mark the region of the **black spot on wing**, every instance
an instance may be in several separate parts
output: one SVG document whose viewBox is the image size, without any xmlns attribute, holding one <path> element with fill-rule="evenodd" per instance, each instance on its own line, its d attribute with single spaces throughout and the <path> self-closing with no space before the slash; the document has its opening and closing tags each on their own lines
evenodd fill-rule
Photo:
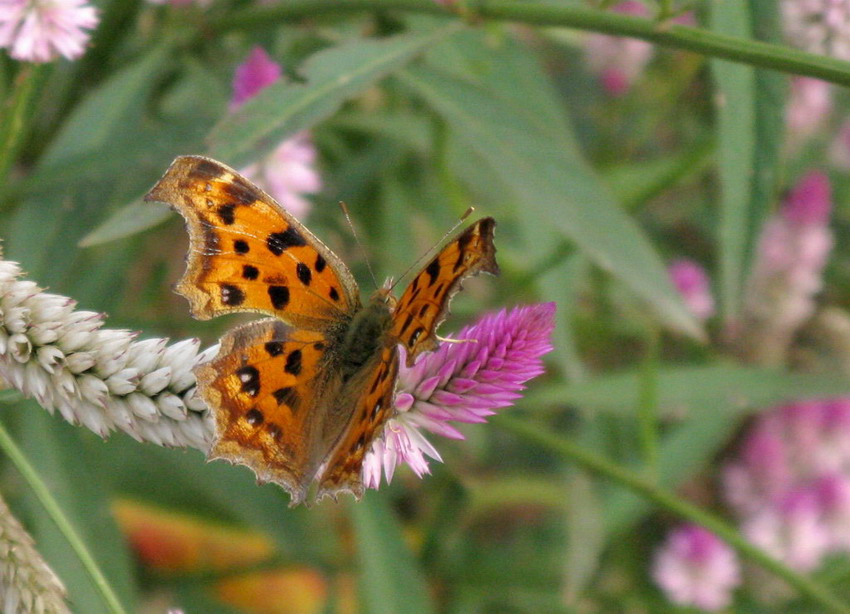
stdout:
<svg viewBox="0 0 850 614">
<path fill-rule="evenodd" d="M 266 351 L 270 357 L 275 357 L 283 353 L 283 344 L 278 341 L 272 341 L 265 343 L 264 347 Z"/>
<path fill-rule="evenodd" d="M 302 368 L 302 354 L 301 350 L 295 350 L 288 355 L 284 369 L 286 373 L 296 376 L 300 375 Z"/>
<path fill-rule="evenodd" d="M 288 248 L 302 246 L 306 245 L 306 241 L 304 238 L 294 226 L 291 226 L 284 231 L 272 233 L 267 237 L 267 247 L 274 255 L 279 256 Z"/>
<path fill-rule="evenodd" d="M 275 309 L 282 310 L 288 305 L 290 298 L 289 287 L 274 285 L 268 287 L 268 292 L 272 305 Z"/>
<path fill-rule="evenodd" d="M 222 303 L 226 305 L 235 307 L 241 305 L 245 299 L 245 295 L 243 291 L 235 285 L 227 284 L 222 284 L 220 287 L 220 295 Z"/>
<path fill-rule="evenodd" d="M 303 285 L 308 286 L 310 285 L 312 278 L 312 273 L 309 267 L 302 262 L 298 262 L 296 269 L 297 276 Z"/>
<path fill-rule="evenodd" d="M 429 285 L 433 285 L 436 281 L 438 277 L 440 270 L 439 260 L 436 258 L 426 267 L 425 272 L 429 275 L 430 279 Z"/>
<path fill-rule="evenodd" d="M 253 408 L 246 413 L 245 418 L 249 425 L 254 426 L 258 426 L 263 423 L 264 419 L 262 412 L 255 408 Z"/>
<path fill-rule="evenodd" d="M 234 251 L 239 254 L 247 254 L 250 250 L 249 244 L 244 240 L 240 239 L 234 240 Z"/>
<path fill-rule="evenodd" d="M 242 277 L 247 280 L 256 280 L 259 276 L 259 270 L 255 266 L 251 265 L 243 265 Z"/>
<path fill-rule="evenodd" d="M 241 385 L 241 391 L 248 394 L 253 397 L 258 395 L 260 388 L 260 376 L 259 371 L 254 367 L 249 365 L 239 368 L 236 373 Z"/>
<path fill-rule="evenodd" d="M 315 263 L 315 269 L 319 274 L 324 270 L 326 266 L 326 262 L 322 255 L 318 253 Z"/>
<path fill-rule="evenodd" d="M 329 294 L 330 298 L 335 301 L 339 301 L 340 296 L 336 288 L 335 287 L 331 287 Z"/>
<path fill-rule="evenodd" d="M 225 225 L 232 225 L 235 221 L 235 211 L 236 205 L 229 203 L 218 206 L 217 214 L 221 220 Z"/>
</svg>

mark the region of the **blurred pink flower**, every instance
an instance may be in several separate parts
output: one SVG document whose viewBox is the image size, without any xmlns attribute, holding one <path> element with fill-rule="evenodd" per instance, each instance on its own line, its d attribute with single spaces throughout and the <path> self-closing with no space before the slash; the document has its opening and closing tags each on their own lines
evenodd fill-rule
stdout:
<svg viewBox="0 0 850 614">
<path fill-rule="evenodd" d="M 7 48 L 11 56 L 16 60 L 41 63 L 52 61 L 61 56 L 72 61 L 82 57 L 89 39 L 88 30 L 95 28 L 98 23 L 97 11 L 84 0 L 0 0 L 0 47 Z"/>
<path fill-rule="evenodd" d="M 723 494 L 740 522 L 743 533 L 756 544 L 795 568 L 804 571 L 815 569 L 827 553 L 837 551 L 850 552 L 850 398 L 805 401 L 784 405 L 760 414 L 744 438 L 738 457 L 723 468 Z"/>
<path fill-rule="evenodd" d="M 785 35 L 791 44 L 812 53 L 827 55 L 850 61 L 850 0 L 782 0 L 781 5 Z"/>
<path fill-rule="evenodd" d="M 695 607 L 704 610 L 712 611 L 727 607 L 731 603 L 733 590 L 741 583 L 740 565 L 733 550 L 709 531 L 697 525 L 684 525 L 673 530 L 655 555 L 652 568 L 652 577 L 670 601 L 678 605 Z"/>
<path fill-rule="evenodd" d="M 837 168 L 843 171 L 850 171 L 850 120 L 845 120 L 841 125 L 829 148 L 828 155 L 830 162 Z"/>
<path fill-rule="evenodd" d="M 751 542 L 796 570 L 803 571 L 810 571 L 816 568 L 829 549 L 830 537 L 822 517 L 822 508 L 815 492 L 809 489 L 804 488 L 790 491 L 772 507 L 766 507 L 744 519 L 741 528 L 742 532 Z"/>
<path fill-rule="evenodd" d="M 782 361 L 793 334 L 813 314 L 815 306 L 814 297 L 822 288 L 822 274 L 833 244 L 833 236 L 828 225 L 832 205 L 830 184 L 826 175 L 818 171 L 811 171 L 803 177 L 789 194 L 779 213 L 767 220 L 761 234 L 745 298 L 743 332 L 739 337 L 742 353 L 763 364 L 775 364 Z"/>
<path fill-rule="evenodd" d="M 303 195 L 320 192 L 322 185 L 321 178 L 315 167 L 317 153 L 309 132 L 303 131 L 282 142 L 263 159 L 240 170 L 242 174 L 253 181 L 284 206 L 288 212 L 299 218 L 304 218 L 312 205 Z M 234 93 L 231 102 L 231 111 L 235 110 L 266 87 L 280 79 L 283 73 L 280 65 L 273 61 L 261 47 L 254 47 L 247 60 L 236 69 L 233 84 Z"/>
<path fill-rule="evenodd" d="M 654 47 L 647 42 L 625 37 L 617 37 L 600 34 L 591 34 L 585 39 L 584 50 L 585 59 L 590 71 L 598 75 L 602 86 L 609 95 L 614 96 L 624 95 L 643 71 L 653 54 Z M 613 12 L 640 17 L 649 16 L 649 11 L 644 4 L 636 0 L 626 0 L 612 7 Z"/>
<path fill-rule="evenodd" d="M 544 303 L 520 307 L 484 316 L 475 324 L 462 329 L 455 337 L 462 342 L 444 342 L 437 351 L 420 356 L 413 368 L 407 368 L 403 356 L 395 402 L 398 415 L 387 424 L 382 435 L 375 441 L 364 462 L 362 479 L 368 488 L 378 489 L 383 474 L 389 484 L 398 465 L 406 462 L 418 477 L 430 472 L 426 456 L 441 461 L 439 453 L 422 434 L 421 430 L 455 439 L 465 438 L 450 422 L 482 423 L 497 410 L 512 405 L 521 395 L 525 382 L 544 372 L 541 356 L 552 350 L 551 337 L 554 327 L 555 303 Z"/>
<path fill-rule="evenodd" d="M 791 79 L 790 93 L 786 110 L 786 120 L 788 135 L 788 146 L 792 151 L 797 149 L 823 127 L 832 109 L 832 93 L 830 84 L 824 81 L 810 77 L 796 76 Z"/>
<path fill-rule="evenodd" d="M 711 291 L 709 279 L 704 269 L 694 261 L 687 259 L 679 259 L 672 262 L 668 268 L 668 272 L 674 285 L 682 296 L 686 305 L 697 318 L 704 321 L 715 314 L 715 303 Z"/>
</svg>

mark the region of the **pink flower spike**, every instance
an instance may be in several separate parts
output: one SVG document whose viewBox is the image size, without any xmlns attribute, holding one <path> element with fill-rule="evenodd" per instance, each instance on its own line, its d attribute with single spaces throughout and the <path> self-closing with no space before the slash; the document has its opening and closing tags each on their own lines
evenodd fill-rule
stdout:
<svg viewBox="0 0 850 614">
<path fill-rule="evenodd" d="M 421 433 L 420 429 L 449 438 L 463 439 L 463 435 L 447 422 L 481 423 L 497 409 L 511 405 L 528 379 L 542 371 L 542 355 L 552 350 L 551 337 L 554 327 L 555 303 L 544 303 L 520 307 L 484 316 L 475 324 L 462 329 L 455 337 L 463 342 L 443 343 L 437 351 L 420 355 L 412 368 L 407 368 L 405 355 L 400 357 L 401 366 L 395 404 L 396 414 L 373 444 L 364 461 L 363 480 L 366 487 L 376 489 L 380 486 L 382 470 L 388 484 L 397 466 L 404 461 L 420 477 L 429 471 L 425 455 L 440 461 L 439 453 Z M 501 373 L 501 380 L 490 378 L 486 383 L 477 378 L 480 372 Z"/>
<path fill-rule="evenodd" d="M 41 63 L 49 62 L 57 59 L 61 56 L 71 60 L 79 59 L 84 53 L 90 36 L 88 30 L 95 28 L 98 23 L 97 11 L 84 0 L 0 0 L 0 46 L 8 49 L 12 58 L 22 61 Z"/>
<path fill-rule="evenodd" d="M 233 81 L 233 96 L 231 102 L 231 110 L 236 109 L 247 100 L 253 97 L 262 90 L 282 77 L 282 69 L 280 65 L 272 60 L 262 47 L 255 46 L 246 61 L 236 68 Z"/>
<path fill-rule="evenodd" d="M 825 173 L 818 171 L 809 171 L 796 185 L 789 194 L 782 208 L 782 216 L 789 221 L 804 225 L 825 225 L 829 220 L 832 205 L 831 188 L 829 180 Z"/>
<path fill-rule="evenodd" d="M 715 303 L 711 292 L 709 279 L 704 269 L 694 261 L 687 259 L 678 259 L 671 263 L 668 269 L 671 280 L 681 295 L 686 305 L 698 319 L 705 320 L 713 315 L 715 311 Z"/>
<path fill-rule="evenodd" d="M 740 566 L 733 550 L 709 531 L 697 525 L 685 525 L 672 531 L 654 557 L 652 572 L 652 577 L 671 602 L 684 606 L 691 606 L 710 611 L 727 607 L 731 602 L 733 589 L 741 583 Z"/>
</svg>

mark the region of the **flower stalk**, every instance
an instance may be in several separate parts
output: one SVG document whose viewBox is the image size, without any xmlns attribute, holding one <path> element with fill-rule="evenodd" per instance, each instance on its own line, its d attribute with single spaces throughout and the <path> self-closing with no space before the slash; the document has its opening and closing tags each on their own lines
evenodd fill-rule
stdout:
<svg viewBox="0 0 850 614">
<path fill-rule="evenodd" d="M 639 39 L 666 47 L 685 50 L 748 65 L 815 77 L 841 85 L 850 86 L 850 63 L 833 58 L 802 51 L 785 46 L 726 35 L 698 28 L 608 12 L 573 4 L 533 2 L 516 2 L 512 0 L 477 0 L 468 4 L 469 21 L 474 24 L 483 21 L 505 21 L 544 26 L 565 27 Z M 220 32 L 268 26 L 272 23 L 299 18 L 312 18 L 318 15 L 385 10 L 442 15 L 448 17 L 456 17 L 453 11 L 431 0 L 289 0 L 284 3 L 250 7 L 211 22 L 211 27 Z"/>
</svg>

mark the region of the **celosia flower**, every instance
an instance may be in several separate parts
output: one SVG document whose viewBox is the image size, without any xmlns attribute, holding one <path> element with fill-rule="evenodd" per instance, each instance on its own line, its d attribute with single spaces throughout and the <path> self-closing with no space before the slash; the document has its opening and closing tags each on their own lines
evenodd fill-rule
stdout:
<svg viewBox="0 0 850 614">
<path fill-rule="evenodd" d="M 668 272 L 673 283 L 681 295 L 690 311 L 700 320 L 706 320 L 715 313 L 715 304 L 711 291 L 709 279 L 704 269 L 694 261 L 686 259 L 680 259 L 671 263 L 668 268 Z"/>
<path fill-rule="evenodd" d="M 590 71 L 598 75 L 601 84 L 607 93 L 613 96 L 620 96 L 626 93 L 643 71 L 653 54 L 653 46 L 649 43 L 637 39 L 599 34 L 592 34 L 586 37 L 584 48 L 584 56 Z M 633 16 L 644 17 L 648 16 L 648 10 L 645 5 L 637 0 L 626 0 L 614 6 L 612 11 Z"/>
<path fill-rule="evenodd" d="M 789 149 L 793 151 L 814 135 L 824 124 L 832 108 L 832 96 L 830 83 L 810 77 L 796 76 L 791 79 L 790 93 L 786 109 L 787 143 Z"/>
<path fill-rule="evenodd" d="M 315 168 L 317 153 L 308 132 L 301 132 L 284 141 L 262 160 L 243 168 L 240 172 L 256 183 L 278 201 L 291 213 L 297 217 L 302 218 L 309 212 L 310 204 L 302 195 L 319 192 L 321 188 L 321 179 Z M 273 61 L 261 47 L 255 47 L 245 62 L 236 69 L 233 84 L 234 92 L 230 109 L 236 109 L 263 89 L 281 78 L 282 72 L 280 65 Z"/>
<path fill-rule="evenodd" d="M 61 56 L 71 60 L 77 59 L 83 55 L 89 36 L 87 31 L 97 26 L 98 21 L 96 10 L 84 0 L 0 0 L 0 46 L 8 49 L 11 56 L 17 60 L 42 63 L 54 60 Z"/>
<path fill-rule="evenodd" d="M 809 488 L 801 488 L 788 492 L 772 506 L 766 507 L 745 518 L 742 523 L 742 533 L 756 545 L 793 568 L 802 571 L 811 571 L 818 565 L 828 550 L 830 543 L 830 537 L 826 526 L 823 521 L 822 508 L 816 492 Z"/>
<path fill-rule="evenodd" d="M 655 555 L 652 570 L 652 577 L 670 601 L 678 605 L 695 607 L 703 610 L 714 611 L 730 605 L 733 590 L 741 583 L 740 566 L 733 550 L 709 531 L 697 525 L 685 525 L 672 531 Z"/>
<path fill-rule="evenodd" d="M 14 516 L 4 501 L 0 497 L 0 608 L 4 614 L 63 614 L 71 613 L 65 602 L 65 588 L 35 548 L 33 540 Z"/>
<path fill-rule="evenodd" d="M 783 0 L 781 4 L 785 34 L 791 44 L 809 52 L 831 56 L 850 61 L 850 0 Z"/>
<path fill-rule="evenodd" d="M 76 311 L 74 302 L 68 298 L 44 292 L 34 282 L 19 280 L 21 272 L 17 264 L 0 259 L 0 377 L 50 411 L 58 410 L 62 417 L 73 424 L 81 424 L 103 437 L 116 428 L 137 439 L 169 446 L 191 446 L 207 451 L 212 437 L 212 423 L 205 414 L 206 407 L 197 393 L 192 368 L 218 350 L 215 346 L 200 355 L 198 339 L 188 339 L 169 346 L 166 339 L 151 339 L 135 342 L 133 332 L 102 328 L 103 316 L 94 312 Z"/>
<path fill-rule="evenodd" d="M 724 495 L 738 517 L 744 533 L 755 543 L 796 569 L 807 571 L 816 568 L 827 553 L 837 551 L 850 552 L 850 398 L 798 402 L 781 406 L 759 415 L 744 439 L 738 457 L 724 468 Z"/>
<path fill-rule="evenodd" d="M 739 340 L 742 353 L 763 364 L 774 364 L 782 361 L 786 350 L 794 333 L 814 311 L 814 296 L 822 288 L 822 272 L 833 244 L 832 234 L 828 226 L 831 207 L 831 190 L 828 178 L 822 172 L 812 171 L 805 175 L 791 192 L 779 213 L 767 221 L 760 236 L 753 271 L 748 284 L 744 308 L 744 320 Z"/>
<path fill-rule="evenodd" d="M 551 337 L 554 326 L 555 303 L 546 303 L 521 307 L 488 315 L 457 333 L 453 342 L 444 342 L 436 352 L 423 354 L 410 369 L 402 356 L 395 406 L 399 414 L 388 422 L 382 435 L 375 441 L 364 462 L 363 479 L 366 487 L 378 489 L 383 473 L 389 483 L 398 464 L 407 463 L 418 477 L 430 472 L 426 456 L 439 461 L 440 455 L 420 431 L 425 431 L 455 439 L 463 439 L 463 435 L 449 422 L 482 423 L 497 410 L 512 405 L 528 380 L 544 372 L 541 356 L 552 350 Z"/>
</svg>

